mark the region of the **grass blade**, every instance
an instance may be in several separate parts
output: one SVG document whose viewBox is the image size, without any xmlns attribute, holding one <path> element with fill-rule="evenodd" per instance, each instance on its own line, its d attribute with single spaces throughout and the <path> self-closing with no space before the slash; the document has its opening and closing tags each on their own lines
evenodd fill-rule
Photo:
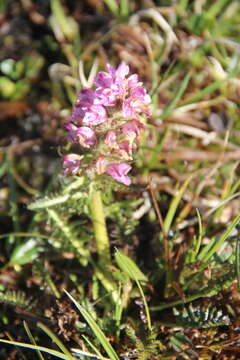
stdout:
<svg viewBox="0 0 240 360">
<path fill-rule="evenodd" d="M 37 326 L 40 328 L 52 339 L 53 343 L 55 343 L 68 358 L 72 360 L 74 359 L 70 352 L 67 349 L 64 345 L 50 329 L 45 325 L 38 321 Z"/>
<path fill-rule="evenodd" d="M 121 16 L 123 19 L 127 19 L 129 14 L 129 7 L 130 3 L 129 0 L 121 0 L 120 5 L 120 12 Z"/>
<path fill-rule="evenodd" d="M 218 80 L 214 82 L 202 90 L 200 91 L 194 96 L 190 99 L 183 103 L 181 106 L 188 105 L 197 102 L 201 100 L 205 97 L 221 87 L 221 85 L 225 83 L 226 81 L 226 79 L 222 80 Z"/>
<path fill-rule="evenodd" d="M 169 116 L 174 109 L 184 93 L 188 85 L 190 79 L 192 75 L 190 71 L 184 78 L 181 83 L 173 98 L 170 102 L 166 107 L 160 117 L 162 119 L 163 119 Z"/>
<path fill-rule="evenodd" d="M 107 339 L 105 335 L 97 324 L 87 310 L 82 306 L 65 290 L 65 292 L 78 309 L 84 318 L 103 347 L 110 358 L 112 360 L 119 360 L 119 359 L 115 351 Z"/>
<path fill-rule="evenodd" d="M 182 187 L 177 192 L 171 203 L 165 219 L 164 222 L 164 229 L 166 233 L 168 233 L 170 229 L 178 206 L 181 200 L 185 190 L 189 183 L 192 179 L 193 175 L 191 175 L 184 183 Z"/>
<path fill-rule="evenodd" d="M 29 349 L 37 350 L 48 353 L 48 354 L 64 360 L 71 360 L 73 359 L 72 355 L 71 358 L 59 352 L 42 346 L 35 345 L 13 341 L 0 339 L 0 343 L 4 343 L 7 344 L 21 347 Z"/>
<path fill-rule="evenodd" d="M 227 229 L 225 233 L 218 239 L 209 251 L 203 258 L 202 261 L 205 262 L 209 260 L 216 252 L 224 242 L 229 236 L 235 227 L 240 221 L 240 215 L 236 217 Z"/>
<path fill-rule="evenodd" d="M 97 354 L 96 357 L 97 358 L 102 359 L 100 360 L 104 360 L 107 359 L 103 357 L 105 356 L 102 356 L 100 352 L 92 343 L 86 336 L 82 334 L 82 336 L 84 339 L 95 353 Z"/>
<path fill-rule="evenodd" d="M 23 323 L 23 324 L 28 336 L 30 341 L 31 341 L 32 344 L 37 345 L 37 344 L 31 332 L 27 323 L 26 322 L 25 320 Z M 36 350 L 38 357 L 40 360 L 44 360 L 44 358 L 39 350 Z"/>
<path fill-rule="evenodd" d="M 104 0 L 105 3 L 108 7 L 112 13 L 113 15 L 118 16 L 119 16 L 119 8 L 117 2 L 114 0 Z"/>
<path fill-rule="evenodd" d="M 149 310 L 144 293 L 138 278 L 137 279 L 137 275 L 135 273 L 136 266 L 132 260 L 129 263 L 129 258 L 122 254 L 117 250 L 116 249 L 115 256 L 116 262 L 121 265 L 119 267 L 123 270 L 126 275 L 135 281 L 139 289 L 139 291 L 142 297 L 145 309 L 147 320 L 148 327 L 151 332 L 152 327 L 151 324 L 151 322 L 150 314 Z M 135 266 L 132 266 L 132 262 L 135 265 Z"/>
</svg>

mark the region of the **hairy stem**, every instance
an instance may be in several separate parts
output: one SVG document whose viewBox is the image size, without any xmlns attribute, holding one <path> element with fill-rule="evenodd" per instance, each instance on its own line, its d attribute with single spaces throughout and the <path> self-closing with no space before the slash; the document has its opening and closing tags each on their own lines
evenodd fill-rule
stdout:
<svg viewBox="0 0 240 360">
<path fill-rule="evenodd" d="M 101 195 L 100 191 L 94 190 L 93 190 L 90 203 L 90 209 L 92 217 L 93 228 L 96 242 L 97 250 L 99 257 L 99 261 L 100 265 L 105 265 L 111 263 L 110 248 L 109 241 L 107 231 L 105 218 Z"/>
</svg>

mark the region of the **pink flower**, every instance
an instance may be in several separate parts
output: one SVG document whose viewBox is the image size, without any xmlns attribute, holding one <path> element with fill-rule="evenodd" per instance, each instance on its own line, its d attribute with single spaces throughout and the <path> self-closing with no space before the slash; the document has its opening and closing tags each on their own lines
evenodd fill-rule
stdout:
<svg viewBox="0 0 240 360">
<path fill-rule="evenodd" d="M 97 103 L 102 105 L 105 106 L 114 106 L 116 101 L 117 95 L 115 90 L 111 88 L 105 88 L 101 87 L 96 89 L 96 94 L 98 97 L 96 101 Z"/>
<path fill-rule="evenodd" d="M 80 167 L 80 164 L 81 156 L 80 156 L 76 154 L 69 154 L 64 156 L 63 161 L 64 175 L 70 174 L 75 175 L 77 174 Z"/>
<path fill-rule="evenodd" d="M 135 99 L 141 102 L 145 105 L 149 105 L 151 101 L 149 94 L 147 94 L 146 89 L 142 86 L 136 86 L 138 87 L 133 87 L 130 92 L 130 97 Z"/>
<path fill-rule="evenodd" d="M 109 64 L 106 65 L 108 72 L 100 72 L 96 75 L 94 83 L 95 83 L 96 87 L 110 87 L 117 81 L 124 80 L 128 74 L 129 72 L 129 67 L 125 62 L 121 62 L 117 68 L 116 70 L 114 67 Z"/>
<path fill-rule="evenodd" d="M 117 141 L 116 141 L 117 139 L 115 131 L 110 130 L 110 132 L 109 130 L 105 139 L 105 143 L 112 149 L 117 149 L 118 147 Z"/>
<path fill-rule="evenodd" d="M 121 62 L 117 68 L 116 70 L 109 64 L 107 64 L 107 68 L 109 71 L 110 72 L 114 74 L 116 79 L 125 79 L 126 75 L 128 75 L 129 71 L 129 67 L 125 62 Z"/>
<path fill-rule="evenodd" d="M 113 76 L 110 74 L 106 72 L 99 72 L 96 76 L 94 82 L 97 88 L 110 88 L 113 83 Z"/>
<path fill-rule="evenodd" d="M 127 140 L 119 143 L 119 149 L 118 153 L 125 159 L 128 160 L 132 160 L 132 152 L 136 147 L 136 145 L 131 141 L 127 141 Z"/>
<path fill-rule="evenodd" d="M 97 160 L 95 164 L 95 168 L 98 175 L 103 174 L 106 170 L 107 164 L 107 160 L 102 156 L 100 156 Z"/>
<path fill-rule="evenodd" d="M 67 122 L 64 126 L 69 132 L 68 136 L 68 140 L 73 143 L 78 143 L 82 146 L 86 148 L 90 147 L 96 143 L 96 136 L 94 131 L 89 127 L 83 126 L 78 128 L 78 127 L 73 124 Z"/>
<path fill-rule="evenodd" d="M 144 125 L 138 121 L 136 120 L 132 120 L 134 121 L 130 121 L 126 122 L 122 128 L 122 132 L 128 136 L 128 137 L 132 137 L 132 136 L 134 133 L 136 138 L 137 137 L 140 135 L 140 129 L 143 129 L 144 127 Z"/>
<path fill-rule="evenodd" d="M 142 86 L 137 86 L 139 87 L 132 88 L 130 91 L 130 95 L 123 102 L 123 109 L 122 107 L 123 112 L 123 116 L 126 118 L 130 118 L 134 117 L 139 113 L 143 112 L 147 115 L 149 115 L 149 113 L 148 106 L 151 101 L 151 97 L 147 94 L 146 89 Z"/>
<path fill-rule="evenodd" d="M 96 90 L 96 94 L 98 98 L 97 102 L 105 106 L 114 106 L 118 97 L 123 97 L 126 91 L 127 82 L 125 78 L 129 72 L 129 68 L 126 63 L 122 62 L 116 69 L 107 63 L 107 68 L 108 72 L 100 72 L 95 78 L 94 82 L 97 88 Z"/>
<path fill-rule="evenodd" d="M 122 183 L 128 186 L 131 184 L 131 180 L 130 179 L 126 174 L 130 171 L 131 167 L 129 164 L 125 163 L 122 163 L 118 164 L 112 164 L 107 167 L 106 173 L 116 180 L 117 181 Z"/>
<path fill-rule="evenodd" d="M 82 89 L 78 95 L 78 99 L 70 116 L 67 120 L 74 122 L 81 122 L 85 125 L 91 125 L 95 126 L 101 124 L 107 120 L 107 114 L 105 108 L 100 104 L 94 91 L 89 89 Z"/>
<path fill-rule="evenodd" d="M 73 143 L 78 143 L 78 137 L 77 132 L 79 128 L 75 125 L 71 123 L 65 123 L 64 126 L 65 129 L 68 130 L 68 133 L 67 137 L 68 141 L 72 142 Z"/>
<path fill-rule="evenodd" d="M 84 147 L 87 148 L 88 148 L 94 145 L 95 144 L 97 139 L 96 138 L 95 132 L 90 128 L 85 126 L 81 126 L 77 131 L 78 138 L 79 140 L 79 144 Z"/>
<path fill-rule="evenodd" d="M 131 74 L 133 75 L 129 76 L 128 81 L 128 88 L 132 88 L 137 86 L 141 86 L 142 84 L 142 82 L 139 82 L 138 77 L 138 75 L 136 74 Z"/>
<path fill-rule="evenodd" d="M 107 115 L 106 111 L 104 107 L 100 105 L 91 105 L 91 106 L 87 108 L 83 107 L 82 109 L 85 113 L 82 119 L 82 123 L 86 125 L 90 125 L 95 126 L 101 124 L 107 120 Z"/>
<path fill-rule="evenodd" d="M 81 122 L 86 125 L 94 125 L 92 126 L 98 125 L 106 121 L 107 119 L 107 115 L 106 111 L 104 107 L 100 105 L 94 105 L 84 106 L 79 104 L 77 105 L 76 105 L 71 115 L 68 119 L 69 121 L 76 122 Z"/>
<path fill-rule="evenodd" d="M 80 91 L 78 95 L 78 99 L 76 105 L 77 107 L 78 105 L 79 104 L 88 106 L 94 104 L 94 99 L 95 101 L 96 97 L 94 90 L 88 89 L 84 89 Z"/>
</svg>

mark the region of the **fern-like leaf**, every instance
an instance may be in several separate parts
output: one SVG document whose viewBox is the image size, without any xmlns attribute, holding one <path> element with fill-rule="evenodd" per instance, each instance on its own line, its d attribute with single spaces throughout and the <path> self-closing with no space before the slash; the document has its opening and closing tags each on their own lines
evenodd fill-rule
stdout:
<svg viewBox="0 0 240 360">
<path fill-rule="evenodd" d="M 191 304 L 188 305 L 181 310 L 173 308 L 173 312 L 176 318 L 177 323 L 182 326 L 186 328 L 186 327 L 199 328 L 208 328 L 220 326 L 224 325 L 228 325 L 230 320 L 228 315 L 224 315 L 221 309 L 218 309 L 214 306 L 209 305 L 208 307 L 200 306 L 194 306 Z"/>
<path fill-rule="evenodd" d="M 26 309 L 31 309 L 35 307 L 36 303 L 36 301 L 34 301 L 33 302 L 32 297 L 29 297 L 22 291 L 8 290 L 4 292 L 0 292 L 0 302 L 4 303 L 8 305 L 15 306 Z"/>
<path fill-rule="evenodd" d="M 54 206 L 59 205 L 64 203 L 70 198 L 70 194 L 54 194 L 56 195 L 51 194 L 48 198 L 47 196 L 44 198 L 38 199 L 33 202 L 29 205 L 28 204 L 28 209 L 33 210 L 45 209 Z"/>
</svg>

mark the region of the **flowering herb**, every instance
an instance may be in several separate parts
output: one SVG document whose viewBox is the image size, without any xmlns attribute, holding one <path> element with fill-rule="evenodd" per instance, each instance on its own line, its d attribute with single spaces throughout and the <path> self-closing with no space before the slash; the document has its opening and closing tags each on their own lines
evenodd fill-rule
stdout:
<svg viewBox="0 0 240 360">
<path fill-rule="evenodd" d="M 137 147 L 140 134 L 142 129 L 144 129 L 144 116 L 149 116 L 149 111 L 150 97 L 147 93 L 143 85 L 139 80 L 137 74 L 129 75 L 129 67 L 126 63 L 122 62 L 116 69 L 108 64 L 107 67 L 107 72 L 99 72 L 96 76 L 94 82 L 95 90 L 89 89 L 84 89 L 80 91 L 72 113 L 64 127 L 68 133 L 67 137 L 69 142 L 80 145 L 79 150 L 83 149 L 88 150 L 92 157 L 83 155 L 86 153 L 65 155 L 63 165 L 65 174 L 80 174 L 84 171 L 86 175 L 91 176 L 94 174 L 105 174 L 110 176 L 117 181 L 126 185 L 131 185 L 131 180 L 127 175 L 131 168 L 130 162 L 133 160 L 133 152 Z"/>
</svg>

